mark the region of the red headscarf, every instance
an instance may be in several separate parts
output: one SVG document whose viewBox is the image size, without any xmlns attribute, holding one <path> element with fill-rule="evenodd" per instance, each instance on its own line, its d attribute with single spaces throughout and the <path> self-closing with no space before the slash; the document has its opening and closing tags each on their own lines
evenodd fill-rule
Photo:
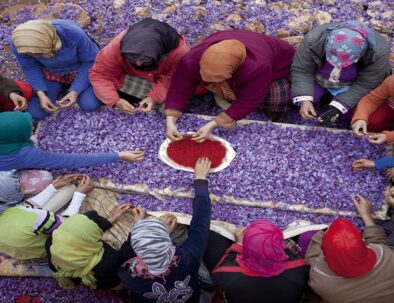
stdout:
<svg viewBox="0 0 394 303">
<path fill-rule="evenodd" d="M 264 220 L 257 220 L 250 224 L 244 233 L 243 244 L 243 254 L 237 260 L 240 264 L 255 272 L 262 277 L 270 277 L 278 275 L 285 271 L 288 257 L 284 250 L 285 245 L 282 231 L 276 225 Z"/>
<path fill-rule="evenodd" d="M 358 229 L 349 221 L 345 219 L 336 219 L 330 226 L 322 240 L 322 249 L 324 254 L 325 260 L 332 271 L 341 277 L 352 278 L 364 275 L 370 272 L 373 268 L 376 262 L 376 255 L 374 251 L 366 246 L 363 240 L 362 235 Z"/>
</svg>

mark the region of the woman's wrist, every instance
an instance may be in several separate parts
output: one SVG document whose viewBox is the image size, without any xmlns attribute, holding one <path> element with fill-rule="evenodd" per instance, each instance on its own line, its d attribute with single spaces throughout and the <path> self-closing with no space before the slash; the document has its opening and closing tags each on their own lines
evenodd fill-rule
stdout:
<svg viewBox="0 0 394 303">
<path fill-rule="evenodd" d="M 169 116 L 166 117 L 167 124 L 175 125 L 177 120 L 177 117 Z"/>
<path fill-rule="evenodd" d="M 42 97 L 46 97 L 46 95 L 45 91 L 37 91 L 36 93 L 39 99 L 44 98 Z"/>
</svg>

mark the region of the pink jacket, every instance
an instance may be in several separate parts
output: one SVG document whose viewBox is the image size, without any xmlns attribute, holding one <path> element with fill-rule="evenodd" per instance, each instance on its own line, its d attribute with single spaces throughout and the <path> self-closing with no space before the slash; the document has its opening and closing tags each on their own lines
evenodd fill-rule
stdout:
<svg viewBox="0 0 394 303">
<path fill-rule="evenodd" d="M 120 50 L 120 41 L 127 32 L 127 28 L 119 34 L 106 46 L 97 54 L 94 64 L 89 72 L 89 78 L 94 90 L 95 95 L 105 104 L 112 107 L 118 102 L 120 98 L 117 92 L 124 84 L 125 75 L 128 74 L 140 77 L 148 81 L 152 82 L 152 90 L 147 94 L 157 103 L 163 103 L 166 98 L 169 87 L 171 83 L 171 79 L 177 68 L 178 63 L 181 59 L 189 50 L 189 49 L 183 37 L 181 37 L 178 47 L 170 52 L 165 60 L 160 62 L 157 70 L 149 71 L 143 71 L 135 69 L 126 59 L 122 57 Z"/>
</svg>

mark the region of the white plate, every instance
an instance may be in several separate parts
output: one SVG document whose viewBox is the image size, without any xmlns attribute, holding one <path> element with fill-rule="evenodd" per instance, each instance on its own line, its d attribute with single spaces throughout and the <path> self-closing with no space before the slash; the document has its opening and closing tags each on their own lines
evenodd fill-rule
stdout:
<svg viewBox="0 0 394 303">
<path fill-rule="evenodd" d="M 231 162 L 234 158 L 236 154 L 234 150 L 229 142 L 215 135 L 212 135 L 208 138 L 221 142 L 225 146 L 226 152 L 225 156 L 221 165 L 217 167 L 210 170 L 210 172 L 218 172 L 226 168 Z M 167 151 L 168 147 L 171 141 L 168 137 L 161 145 L 159 151 L 158 156 L 160 160 L 171 167 L 176 169 L 190 172 L 194 172 L 194 168 L 186 167 L 178 164 L 168 157 Z M 186 133 L 189 135 L 194 133 Z"/>
</svg>

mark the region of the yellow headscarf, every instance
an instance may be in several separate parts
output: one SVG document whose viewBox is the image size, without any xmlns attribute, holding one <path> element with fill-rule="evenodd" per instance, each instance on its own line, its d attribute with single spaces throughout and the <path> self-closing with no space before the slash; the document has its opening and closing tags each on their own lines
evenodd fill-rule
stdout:
<svg viewBox="0 0 394 303">
<path fill-rule="evenodd" d="M 76 214 L 64 220 L 60 227 L 53 232 L 52 239 L 52 244 L 50 248 L 51 256 L 51 262 L 57 271 L 54 276 L 58 278 L 60 286 L 66 288 L 72 288 L 73 284 L 69 278 L 80 278 L 83 284 L 93 289 L 96 289 L 96 280 L 93 274 L 92 269 L 101 261 L 104 251 L 103 243 L 101 240 L 103 232 L 96 223 L 91 220 L 86 216 L 81 214 Z"/>
<path fill-rule="evenodd" d="M 45 57 L 53 57 L 61 48 L 62 44 L 60 39 L 57 34 L 55 27 L 51 24 L 49 20 L 31 20 L 27 22 L 17 26 L 14 30 L 12 34 L 12 40 L 19 54 L 27 53 L 36 54 L 41 54 Z"/>
</svg>

